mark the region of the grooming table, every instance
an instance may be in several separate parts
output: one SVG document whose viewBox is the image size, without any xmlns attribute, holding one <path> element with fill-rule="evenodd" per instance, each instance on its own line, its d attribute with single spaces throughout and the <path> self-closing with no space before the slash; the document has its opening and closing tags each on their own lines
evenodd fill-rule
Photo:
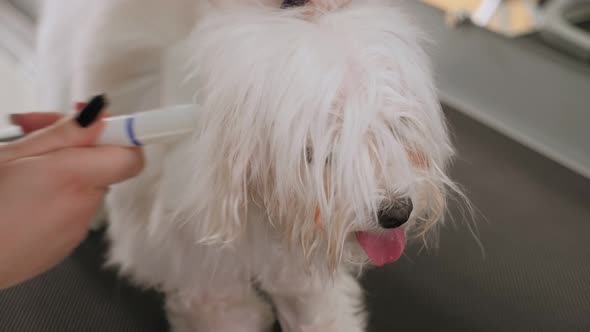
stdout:
<svg viewBox="0 0 590 332">
<path fill-rule="evenodd" d="M 461 182 L 479 212 L 476 217 L 481 241 L 485 249 L 483 253 L 469 231 L 461 222 L 461 214 L 455 209 L 452 214 L 458 225 L 446 227 L 442 233 L 439 250 L 417 253 L 419 248 L 411 248 L 406 257 L 396 264 L 369 272 L 363 280 L 367 292 L 368 306 L 371 313 L 369 332 L 414 331 L 524 332 L 590 331 L 590 204 L 590 182 L 455 111 L 448 111 L 450 122 L 455 132 L 460 156 L 453 170 L 453 176 Z M 162 332 L 168 329 L 159 294 L 134 289 L 110 271 L 101 270 L 103 243 L 102 233 L 96 232 L 65 262 L 51 271 L 21 286 L 0 293 L 0 331 L 13 332 L 81 332 Z"/>
</svg>

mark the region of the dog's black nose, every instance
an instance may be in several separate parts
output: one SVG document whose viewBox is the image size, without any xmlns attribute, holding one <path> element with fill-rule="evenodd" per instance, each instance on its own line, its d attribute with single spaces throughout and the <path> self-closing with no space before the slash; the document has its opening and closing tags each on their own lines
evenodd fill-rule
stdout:
<svg viewBox="0 0 590 332">
<path fill-rule="evenodd" d="M 413 204 L 411 199 L 406 198 L 398 201 L 394 204 L 391 204 L 384 208 L 379 211 L 378 216 L 378 221 L 381 227 L 388 229 L 398 228 L 404 224 L 408 221 L 413 210 Z"/>
<path fill-rule="evenodd" d="M 297 7 L 305 5 L 309 0 L 284 0 L 282 3 L 281 8 Z"/>
</svg>

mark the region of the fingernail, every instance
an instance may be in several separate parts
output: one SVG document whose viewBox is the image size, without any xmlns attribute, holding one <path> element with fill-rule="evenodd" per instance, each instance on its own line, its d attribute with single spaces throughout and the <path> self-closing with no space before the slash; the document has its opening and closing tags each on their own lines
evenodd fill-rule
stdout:
<svg viewBox="0 0 590 332">
<path fill-rule="evenodd" d="M 20 114 L 16 114 L 16 113 L 14 114 L 9 114 L 9 122 L 13 125 L 19 125 Z"/>
<path fill-rule="evenodd" d="M 106 99 L 103 95 L 99 95 L 92 98 L 84 108 L 83 108 L 75 119 L 79 126 L 83 128 L 87 128 L 95 122 L 100 114 L 108 104 Z"/>
<path fill-rule="evenodd" d="M 76 102 L 74 106 L 76 111 L 80 111 L 84 109 L 84 107 L 88 104 L 85 102 Z"/>
</svg>

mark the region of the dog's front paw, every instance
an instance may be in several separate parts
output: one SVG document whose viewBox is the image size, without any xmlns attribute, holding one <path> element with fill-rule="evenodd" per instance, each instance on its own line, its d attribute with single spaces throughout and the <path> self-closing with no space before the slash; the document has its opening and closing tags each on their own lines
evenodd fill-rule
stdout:
<svg viewBox="0 0 590 332">
<path fill-rule="evenodd" d="M 168 317 L 172 332 L 272 332 L 275 321 L 271 306 L 267 303 L 258 298 L 256 294 L 248 292 L 247 294 L 238 294 L 219 296 L 209 294 L 188 301 L 175 296 L 168 297 L 166 306 Z"/>
<path fill-rule="evenodd" d="M 363 310 L 364 302 L 360 285 L 356 279 L 347 273 L 340 273 L 334 277 L 333 282 L 314 281 L 309 277 L 300 276 L 286 283 L 282 280 L 272 280 L 269 286 L 270 294 L 276 307 L 278 319 L 284 332 L 366 332 L 367 318 L 367 313 Z M 291 274 L 296 276 L 296 271 Z"/>
</svg>

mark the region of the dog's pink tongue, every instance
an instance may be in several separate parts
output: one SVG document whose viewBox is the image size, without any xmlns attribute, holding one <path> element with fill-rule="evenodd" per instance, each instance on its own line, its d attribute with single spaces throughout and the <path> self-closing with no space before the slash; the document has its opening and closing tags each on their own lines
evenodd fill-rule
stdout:
<svg viewBox="0 0 590 332">
<path fill-rule="evenodd" d="M 406 239 L 404 229 L 398 228 L 381 234 L 375 234 L 364 232 L 358 232 L 356 235 L 359 243 L 371 261 L 373 265 L 380 266 L 397 261 L 402 256 L 406 243 Z"/>
</svg>

